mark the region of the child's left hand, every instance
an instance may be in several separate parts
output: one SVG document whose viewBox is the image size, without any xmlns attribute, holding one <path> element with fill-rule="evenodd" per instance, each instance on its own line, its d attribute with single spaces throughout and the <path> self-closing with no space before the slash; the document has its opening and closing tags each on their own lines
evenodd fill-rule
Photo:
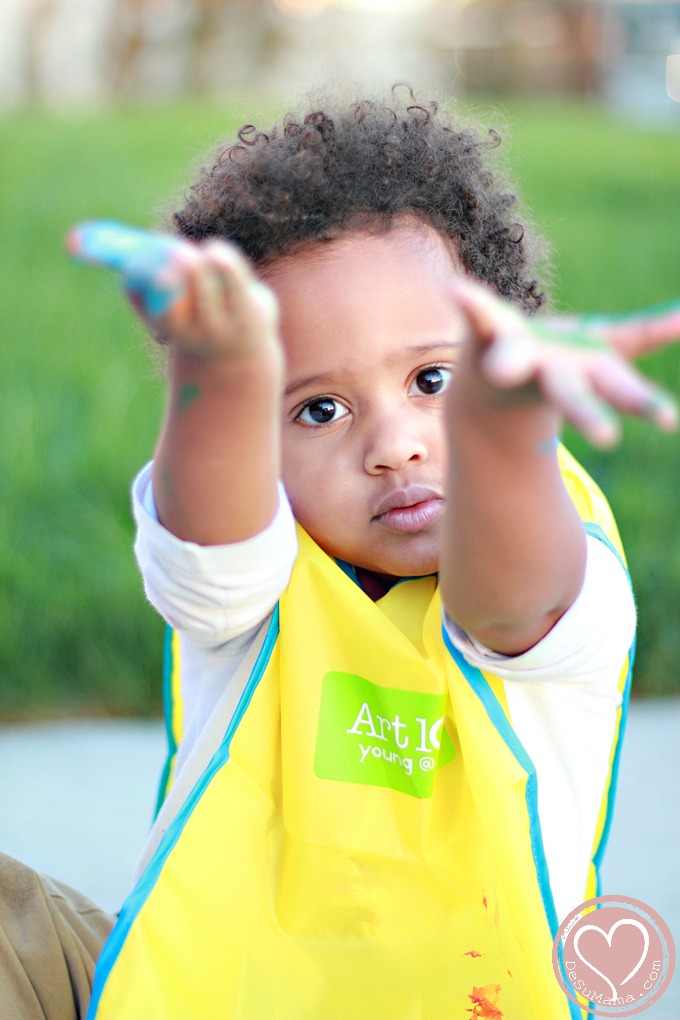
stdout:
<svg viewBox="0 0 680 1020">
<path fill-rule="evenodd" d="M 454 289 L 454 298 L 472 329 L 479 348 L 477 367 L 484 380 L 498 390 L 517 390 L 526 387 L 528 393 L 537 392 L 594 445 L 604 447 L 614 444 L 619 438 L 620 428 L 616 411 L 646 417 L 662 429 L 673 430 L 678 424 L 676 400 L 630 365 L 629 360 L 680 339 L 680 301 L 660 309 L 624 317 L 557 317 L 528 319 L 509 303 L 501 300 L 477 282 L 464 279 Z"/>
</svg>

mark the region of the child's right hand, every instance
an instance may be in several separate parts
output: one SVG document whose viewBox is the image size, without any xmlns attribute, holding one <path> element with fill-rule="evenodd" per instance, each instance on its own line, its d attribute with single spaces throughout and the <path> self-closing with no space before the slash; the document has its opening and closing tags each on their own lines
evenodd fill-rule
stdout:
<svg viewBox="0 0 680 1020">
<path fill-rule="evenodd" d="M 214 239 L 196 245 L 172 236 L 152 234 L 109 223 L 93 223 L 75 229 L 69 237 L 69 248 L 76 258 L 111 268 L 118 273 L 136 310 L 153 333 L 172 348 L 170 390 L 165 419 L 154 460 L 153 493 L 159 521 L 178 538 L 204 545 L 219 545 L 242 541 L 263 530 L 274 518 L 278 502 L 280 398 L 284 359 L 277 332 L 277 302 L 267 287 L 256 278 L 247 261 L 234 246 Z"/>
<path fill-rule="evenodd" d="M 238 356 L 262 353 L 268 347 L 279 348 L 276 338 L 277 308 L 273 294 L 252 272 L 247 261 L 233 245 L 214 239 L 197 245 L 173 236 L 152 233 L 105 221 L 82 224 L 71 232 L 67 244 L 75 258 L 111 268 L 121 276 L 128 297 L 139 315 L 162 341 L 188 353 L 202 357 Z"/>
</svg>

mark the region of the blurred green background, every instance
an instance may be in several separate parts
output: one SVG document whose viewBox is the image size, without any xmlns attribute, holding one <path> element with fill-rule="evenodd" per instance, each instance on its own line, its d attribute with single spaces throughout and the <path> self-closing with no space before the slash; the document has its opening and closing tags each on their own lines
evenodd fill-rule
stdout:
<svg viewBox="0 0 680 1020">
<path fill-rule="evenodd" d="M 190 169 L 217 139 L 253 116 L 252 104 L 236 101 L 117 110 L 89 116 L 23 112 L 0 119 L 0 162 L 2 318 L 0 322 L 0 620 L 0 719 L 63 714 L 145 714 L 159 711 L 163 625 L 144 600 L 133 556 L 128 488 L 133 475 L 152 453 L 163 401 L 163 380 L 149 355 L 146 339 L 110 275 L 71 263 L 64 251 L 64 236 L 73 223 L 102 216 L 150 227 L 190 176 Z M 504 102 L 474 109 L 475 119 L 501 132 L 515 176 L 536 224 L 553 246 L 556 307 L 590 312 L 623 312 L 680 296 L 680 132 L 632 126 L 589 102 Z M 568 433 L 567 442 L 610 497 L 628 553 L 641 617 L 635 688 L 639 696 L 680 691 L 680 529 L 676 507 L 680 474 L 680 436 L 661 435 L 642 423 L 628 421 L 622 446 L 610 454 L 597 453 Z M 680 348 L 645 358 L 644 370 L 676 391 L 680 391 Z"/>
</svg>

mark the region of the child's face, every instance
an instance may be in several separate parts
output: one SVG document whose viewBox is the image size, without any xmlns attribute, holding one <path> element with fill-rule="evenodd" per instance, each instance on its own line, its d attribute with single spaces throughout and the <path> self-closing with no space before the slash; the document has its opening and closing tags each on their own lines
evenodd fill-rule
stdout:
<svg viewBox="0 0 680 1020">
<path fill-rule="evenodd" d="M 354 232 L 268 266 L 262 275 L 278 297 L 281 316 L 281 332 L 286 358 L 286 388 L 283 405 L 283 479 L 298 521 L 326 552 L 367 570 L 397 576 L 423 575 L 438 570 L 443 507 L 445 453 L 442 400 L 463 334 L 463 323 L 446 289 L 461 271 L 445 242 L 435 230 L 410 220 L 380 236 Z"/>
</svg>

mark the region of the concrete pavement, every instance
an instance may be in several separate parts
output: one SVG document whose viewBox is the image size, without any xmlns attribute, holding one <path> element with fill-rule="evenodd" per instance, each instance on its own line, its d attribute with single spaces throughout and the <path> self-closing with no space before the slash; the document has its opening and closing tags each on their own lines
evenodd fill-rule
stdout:
<svg viewBox="0 0 680 1020">
<path fill-rule="evenodd" d="M 153 814 L 157 781 L 164 757 L 164 735 L 161 723 L 130 720 L 96 720 L 0 726 L 0 849 L 79 888 L 108 910 L 118 909 L 132 881 L 137 857 Z M 632 703 L 621 762 L 618 801 L 603 870 L 603 892 L 630 896 L 643 901 L 662 913 L 680 949 L 680 699 Z M 665 994 L 643 1014 L 646 1020 L 680 1020 L 680 976 L 677 972 Z"/>
</svg>

